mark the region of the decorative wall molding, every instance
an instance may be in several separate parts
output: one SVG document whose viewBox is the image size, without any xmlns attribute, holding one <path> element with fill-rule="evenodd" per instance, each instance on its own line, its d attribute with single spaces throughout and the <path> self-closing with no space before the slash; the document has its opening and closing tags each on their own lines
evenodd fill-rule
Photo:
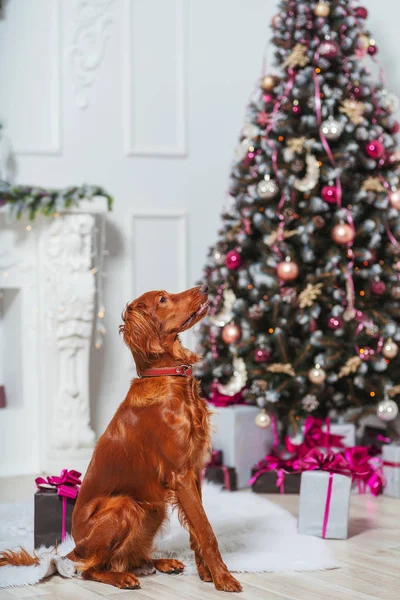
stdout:
<svg viewBox="0 0 400 600">
<path fill-rule="evenodd" d="M 95 435 L 89 424 L 90 417 L 89 400 L 89 353 L 92 334 L 94 314 L 95 282 L 94 275 L 91 271 L 92 263 L 92 238 L 95 221 L 94 215 L 85 214 L 63 215 L 43 230 L 41 243 L 45 283 L 46 313 L 48 330 L 55 338 L 56 343 L 59 375 L 57 388 L 55 392 L 51 426 L 50 451 L 92 450 L 95 440 Z"/>
<path fill-rule="evenodd" d="M 123 109 L 124 153 L 129 156 L 187 157 L 186 112 L 185 51 L 185 35 L 186 13 L 185 0 L 162 0 L 166 4 L 171 5 L 171 12 L 175 7 L 175 24 L 176 32 L 171 33 L 174 37 L 176 46 L 176 70 L 175 74 L 176 98 L 176 130 L 175 135 L 177 143 L 169 145 L 139 142 L 135 141 L 134 126 L 134 113 L 136 109 L 132 91 L 135 85 L 144 85 L 134 79 L 134 55 L 132 45 L 134 41 L 132 30 L 132 19 L 135 5 L 138 0 L 124 0 L 123 35 L 124 78 Z M 162 110 L 162 101 L 160 96 L 160 113 L 163 119 L 168 119 L 168 115 Z M 156 71 L 152 76 L 157 77 Z"/>
<path fill-rule="evenodd" d="M 182 211 L 149 211 L 133 213 L 132 221 L 131 250 L 132 262 L 132 299 L 151 289 L 165 289 L 170 292 L 179 292 L 188 288 L 188 222 L 187 213 Z M 192 348 L 192 331 L 190 330 L 181 335 L 184 345 Z M 164 238 L 161 231 L 171 226 L 175 226 L 175 230 L 171 228 L 170 243 L 164 246 Z M 142 232 L 142 238 L 144 229 L 147 235 L 147 243 L 151 250 L 147 253 L 145 240 L 138 239 L 138 232 Z M 127 352 L 127 368 L 133 368 L 132 356 Z M 163 263 L 161 259 L 157 262 L 156 257 L 165 257 L 167 264 Z M 147 277 L 148 272 L 151 276 Z"/>
<path fill-rule="evenodd" d="M 110 29 L 113 22 L 108 9 L 115 0 L 78 0 L 77 7 L 77 16 L 75 22 L 75 30 L 69 53 L 76 103 L 79 108 L 86 109 L 89 105 L 89 91 L 95 77 L 96 71 L 100 66 L 104 57 L 108 40 L 110 36 Z"/>
<path fill-rule="evenodd" d="M 51 0 L 49 3 L 51 15 L 51 20 L 49 28 L 45 30 L 50 42 L 51 49 L 49 52 L 51 63 L 50 85 L 51 107 L 50 115 L 52 144 L 48 147 L 39 145 L 24 145 L 20 147 L 14 145 L 13 150 L 15 155 L 62 155 L 62 66 L 61 61 L 62 39 L 61 0 Z"/>
<path fill-rule="evenodd" d="M 136 244 L 136 238 L 135 233 L 140 221 L 148 220 L 169 222 L 174 221 L 177 223 L 178 231 L 177 242 L 178 256 L 178 260 L 175 266 L 176 270 L 176 278 L 180 291 L 186 289 L 188 278 L 188 228 L 187 213 L 183 211 L 145 211 L 133 213 L 132 248 L 131 252 L 133 275 L 137 270 L 138 252 Z M 149 244 L 152 243 L 153 252 L 149 255 L 148 268 L 154 270 L 154 256 L 158 254 L 154 247 L 154 243 L 149 240 Z M 138 290 L 136 285 L 133 283 L 133 298 L 147 290 Z M 141 264 L 143 264 L 143 257 L 140 257 Z M 146 252 L 145 247 L 141 251 Z M 168 253 L 168 249 L 164 250 Z"/>
</svg>

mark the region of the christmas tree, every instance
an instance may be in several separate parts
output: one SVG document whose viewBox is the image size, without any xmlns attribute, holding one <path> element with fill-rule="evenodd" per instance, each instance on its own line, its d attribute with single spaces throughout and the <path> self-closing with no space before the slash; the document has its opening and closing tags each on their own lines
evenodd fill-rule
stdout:
<svg viewBox="0 0 400 600">
<path fill-rule="evenodd" d="M 352 0 L 282 0 L 272 26 L 277 72 L 263 75 L 248 107 L 232 167 L 229 208 L 224 211 L 218 241 L 210 251 L 204 273 L 210 289 L 212 308 L 200 331 L 200 344 L 204 359 L 199 370 L 205 393 L 220 405 L 242 401 L 259 405 L 263 409 L 256 423 L 267 427 L 273 412 L 285 426 L 309 414 L 322 417 L 355 408 L 358 415 L 367 407 L 378 406 L 378 414 L 388 422 L 397 416 L 400 397 L 400 373 L 398 355 L 400 307 L 400 185 L 399 180 L 400 154 L 395 148 L 397 98 L 380 81 L 374 82 L 369 69 L 371 60 L 377 62 L 378 46 L 366 27 L 367 10 Z"/>
</svg>

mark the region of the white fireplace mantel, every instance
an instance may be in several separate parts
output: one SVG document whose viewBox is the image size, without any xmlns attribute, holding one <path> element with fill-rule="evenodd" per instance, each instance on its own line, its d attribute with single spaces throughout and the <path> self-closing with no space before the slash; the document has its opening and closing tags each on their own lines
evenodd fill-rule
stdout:
<svg viewBox="0 0 400 600">
<path fill-rule="evenodd" d="M 95 441 L 95 434 L 90 425 L 89 364 L 94 317 L 96 308 L 93 254 L 93 238 L 97 229 L 96 223 L 107 211 L 107 199 L 97 198 L 90 201 L 83 200 L 79 207 L 62 213 L 54 218 L 38 217 L 32 224 L 27 220 L 8 222 L 5 207 L 0 208 L 0 290 L 3 296 L 0 317 L 0 376 L 5 386 L 7 406 L 0 409 L 0 457 L 0 475 L 22 474 L 42 471 L 57 474 L 63 467 L 84 472 L 90 459 Z"/>
</svg>

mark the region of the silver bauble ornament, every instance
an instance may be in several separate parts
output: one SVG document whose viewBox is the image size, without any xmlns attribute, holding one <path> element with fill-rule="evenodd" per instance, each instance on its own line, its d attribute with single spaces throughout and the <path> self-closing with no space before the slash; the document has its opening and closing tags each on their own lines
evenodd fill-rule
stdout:
<svg viewBox="0 0 400 600">
<path fill-rule="evenodd" d="M 266 410 L 262 410 L 256 417 L 255 420 L 255 424 L 262 429 L 266 429 L 270 427 L 271 423 L 271 419 Z"/>
<path fill-rule="evenodd" d="M 340 121 L 336 120 L 334 117 L 330 117 L 321 124 L 321 131 L 328 140 L 337 140 L 341 135 L 343 131 L 343 126 Z"/>
<path fill-rule="evenodd" d="M 399 348 L 397 344 L 390 338 L 384 343 L 382 350 L 382 353 L 384 357 L 388 359 L 392 359 L 396 357 L 398 354 Z"/>
<path fill-rule="evenodd" d="M 325 370 L 320 367 L 319 365 L 315 365 L 308 373 L 308 377 L 310 381 L 314 384 L 318 385 L 323 384 L 326 378 L 326 374 Z"/>
<path fill-rule="evenodd" d="M 225 262 L 225 255 L 219 251 L 214 251 L 213 256 L 215 264 L 219 265 L 220 266 L 224 264 Z"/>
<path fill-rule="evenodd" d="M 377 415 L 381 420 L 385 422 L 389 422 L 395 420 L 398 414 L 399 410 L 398 406 L 396 402 L 390 399 L 386 398 L 386 399 L 382 401 L 378 404 L 377 411 Z"/>
<path fill-rule="evenodd" d="M 257 192 L 260 198 L 269 200 L 275 198 L 279 192 L 279 186 L 275 180 L 268 177 L 258 183 L 257 188 Z"/>
</svg>

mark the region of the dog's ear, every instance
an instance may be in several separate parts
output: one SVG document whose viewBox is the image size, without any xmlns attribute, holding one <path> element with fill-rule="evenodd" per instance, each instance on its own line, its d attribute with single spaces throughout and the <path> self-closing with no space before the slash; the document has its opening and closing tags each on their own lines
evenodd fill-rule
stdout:
<svg viewBox="0 0 400 600">
<path fill-rule="evenodd" d="M 144 310 L 144 306 L 140 305 L 133 306 L 135 307 L 128 306 L 122 316 L 124 323 L 120 326 L 119 330 L 123 335 L 125 344 L 131 349 L 132 353 L 143 356 L 145 358 L 157 354 L 162 354 L 164 351 L 161 345 L 159 334 L 156 324 L 149 314 Z"/>
</svg>

